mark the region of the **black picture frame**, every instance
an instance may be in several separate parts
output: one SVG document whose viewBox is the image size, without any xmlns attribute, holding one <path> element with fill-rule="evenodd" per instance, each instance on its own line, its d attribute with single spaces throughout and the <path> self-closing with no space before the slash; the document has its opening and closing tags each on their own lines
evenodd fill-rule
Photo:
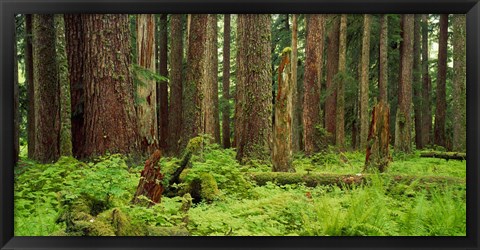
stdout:
<svg viewBox="0 0 480 250">
<path fill-rule="evenodd" d="M 478 217 L 479 191 L 479 173 L 478 169 L 480 140 L 478 131 L 480 114 L 479 104 L 480 94 L 478 85 L 480 81 L 479 73 L 480 69 L 480 3 L 476 0 L 138 0 L 0 0 L 0 123 L 0 240 L 1 249 L 180 249 L 354 249 L 358 248 L 405 249 L 478 249 L 480 234 Z M 13 174 L 13 86 L 13 72 L 14 15 L 20 13 L 136 13 L 263 13 L 279 14 L 284 13 L 425 13 L 433 14 L 440 13 L 456 14 L 461 13 L 467 14 L 467 175 L 467 236 L 463 237 L 14 237 Z"/>
</svg>

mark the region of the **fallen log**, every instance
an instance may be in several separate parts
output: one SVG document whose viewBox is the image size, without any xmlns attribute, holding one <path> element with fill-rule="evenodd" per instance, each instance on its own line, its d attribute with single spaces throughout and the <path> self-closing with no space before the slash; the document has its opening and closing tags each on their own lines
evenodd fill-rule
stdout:
<svg viewBox="0 0 480 250">
<path fill-rule="evenodd" d="M 433 158 L 439 158 L 447 160 L 453 159 L 451 160 L 462 160 L 460 161 L 466 160 L 466 153 L 454 152 L 441 152 L 433 151 L 431 152 L 421 152 L 420 157 Z"/>
</svg>

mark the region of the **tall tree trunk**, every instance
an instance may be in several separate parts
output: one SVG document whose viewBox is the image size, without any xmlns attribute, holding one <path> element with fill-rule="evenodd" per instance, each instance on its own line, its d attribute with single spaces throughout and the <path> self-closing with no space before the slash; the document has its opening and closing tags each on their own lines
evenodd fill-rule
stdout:
<svg viewBox="0 0 480 250">
<path fill-rule="evenodd" d="M 412 93 L 413 59 L 414 14 L 406 14 L 401 16 L 403 20 L 402 25 L 402 35 L 401 64 L 401 69 L 398 92 L 398 110 L 396 114 L 395 139 L 395 150 L 399 152 L 404 152 L 406 153 L 411 152 L 411 115 Z"/>
<path fill-rule="evenodd" d="M 140 100 L 136 107 L 137 121 L 140 147 L 141 151 L 147 154 L 152 154 L 158 145 L 157 120 L 157 96 L 156 81 L 145 77 L 140 74 L 136 77 L 142 82 L 136 86 L 137 98 L 141 99 Z M 136 32 L 137 64 L 144 69 L 156 72 L 155 57 L 155 16 L 152 14 L 138 14 L 136 17 Z"/>
<path fill-rule="evenodd" d="M 420 49 L 421 45 L 420 20 L 420 15 L 415 13 L 414 18 L 414 31 L 413 54 L 413 94 L 414 112 L 415 140 L 415 144 L 417 149 L 422 149 L 424 146 L 422 142 L 422 123 L 421 125 L 422 117 L 422 95 L 421 66 Z"/>
<path fill-rule="evenodd" d="M 387 90 L 388 86 L 388 15 L 382 14 L 380 18 L 380 31 L 379 66 L 379 102 L 382 101 L 387 102 L 388 94 Z"/>
<path fill-rule="evenodd" d="M 206 52 L 207 56 L 206 60 L 207 68 L 207 79 L 204 90 L 204 105 L 203 103 L 205 119 L 204 117 L 205 129 L 204 133 L 213 136 L 214 142 L 220 144 L 219 112 L 218 105 L 218 42 L 217 35 L 218 31 L 217 24 L 217 14 L 208 14 L 207 33 L 207 39 Z"/>
<path fill-rule="evenodd" d="M 167 148 L 168 124 L 168 83 L 165 81 L 160 81 L 157 85 L 158 122 L 159 130 L 159 140 L 160 148 L 165 149 Z M 167 55 L 168 51 L 167 42 L 167 14 L 161 14 L 160 19 L 159 26 L 160 30 L 159 35 L 159 75 L 166 77 L 168 76 L 167 63 Z"/>
<path fill-rule="evenodd" d="M 369 72 L 370 46 L 371 24 L 371 15 L 367 14 L 364 14 L 364 20 L 362 42 L 361 72 L 360 81 L 360 100 L 359 111 L 360 117 L 360 147 L 362 151 L 366 148 L 368 136 L 368 124 L 369 94 Z"/>
<path fill-rule="evenodd" d="M 60 118 L 61 122 L 60 133 L 60 155 L 65 156 L 72 156 L 72 145 L 71 122 L 71 108 L 70 85 L 68 77 L 68 65 L 66 51 L 65 29 L 65 25 L 63 15 L 57 14 L 55 16 L 56 38 L 56 50 L 58 79 L 60 84 L 60 111 L 61 113 Z"/>
<path fill-rule="evenodd" d="M 447 51 L 448 29 L 448 14 L 440 14 L 440 31 L 438 57 L 438 73 L 437 78 L 436 101 L 435 121 L 434 134 L 434 144 L 445 147 L 446 145 L 445 131 L 446 115 L 446 83 L 447 61 Z"/>
<path fill-rule="evenodd" d="M 453 64 L 454 69 L 453 84 L 453 112 L 454 116 L 452 120 L 456 121 L 453 124 L 453 151 L 466 151 L 466 91 L 465 93 L 466 85 L 466 18 L 464 14 L 455 14 L 453 17 L 453 28 L 454 32 L 453 37 Z"/>
<path fill-rule="evenodd" d="M 132 75 L 129 69 L 130 61 L 130 35 L 128 15 L 114 14 L 84 14 L 82 18 L 82 26 L 84 34 L 83 66 L 83 75 L 85 94 L 85 108 L 84 117 L 85 145 L 83 155 L 87 157 L 101 155 L 107 153 L 137 153 L 139 148 L 135 109 L 134 104 L 134 88 Z"/>
<path fill-rule="evenodd" d="M 231 22 L 230 14 L 225 14 L 224 17 L 223 57 L 223 69 L 222 84 L 223 82 L 222 91 L 223 102 L 222 109 L 222 135 L 223 133 L 222 143 L 224 148 L 231 148 L 230 135 L 230 107 L 229 103 L 230 99 L 230 56 L 231 26 L 230 22 Z"/>
<path fill-rule="evenodd" d="M 428 14 L 422 14 L 422 77 L 422 145 L 427 145 L 431 143 L 432 116 L 431 107 L 430 95 L 431 91 L 431 80 L 429 75 L 428 58 L 429 49 L 428 44 Z"/>
<path fill-rule="evenodd" d="M 34 158 L 35 138 L 35 112 L 34 103 L 35 105 L 34 96 L 34 81 L 33 76 L 34 72 L 33 67 L 33 53 L 32 42 L 33 38 L 32 27 L 32 14 L 26 14 L 25 17 L 25 68 L 27 88 L 27 98 L 28 102 L 27 107 L 27 131 L 28 153 L 28 158 L 32 159 Z"/>
<path fill-rule="evenodd" d="M 336 137 L 336 144 L 339 149 L 343 151 L 345 148 L 345 98 L 345 88 L 346 66 L 347 28 L 347 14 L 342 14 L 340 18 L 339 39 L 338 64 L 338 71 L 340 75 L 338 79 L 337 86 L 336 114 L 336 127 L 335 131 Z"/>
<path fill-rule="evenodd" d="M 340 19 L 339 15 L 331 15 L 331 25 L 327 40 L 327 59 L 326 90 L 325 113 L 325 126 L 327 131 L 331 136 L 328 140 L 333 143 L 336 137 L 335 131 L 336 127 L 336 93 L 337 95 L 336 86 L 336 76 L 338 71 L 339 59 L 339 41 Z"/>
<path fill-rule="evenodd" d="M 84 151 L 85 139 L 84 116 L 85 103 L 84 94 L 84 76 L 83 71 L 84 63 L 84 59 L 82 55 L 84 47 L 84 35 L 82 22 L 82 18 L 80 14 L 65 14 L 64 17 L 66 37 L 66 48 L 69 74 L 71 105 L 70 103 L 71 111 L 71 123 L 72 145 L 72 153 L 74 157 L 81 158 Z"/>
<path fill-rule="evenodd" d="M 237 124 L 241 129 L 240 136 L 237 137 L 237 160 L 243 162 L 247 159 L 253 159 L 268 160 L 271 151 L 272 129 L 272 107 L 271 64 L 271 15 L 252 14 L 252 15 L 243 14 L 238 15 L 237 46 L 237 88 L 240 87 L 241 91 L 237 92 L 237 96 L 236 111 L 244 110 L 234 115 L 239 122 Z"/>
<path fill-rule="evenodd" d="M 275 117 L 273 135 L 273 149 L 272 153 L 273 171 L 276 172 L 293 172 L 295 171 L 292 165 L 292 117 L 293 113 L 292 106 L 292 88 L 291 57 L 291 49 L 285 48 L 282 54 L 281 62 L 279 66 L 278 77 L 278 92 L 276 96 L 275 107 Z"/>
<path fill-rule="evenodd" d="M 299 93 L 299 88 L 297 80 L 297 75 L 298 53 L 298 14 L 292 14 L 292 42 L 291 46 L 292 48 L 292 53 L 291 57 L 292 61 L 291 63 L 292 81 L 292 102 L 293 108 L 292 125 L 293 129 L 292 138 L 292 151 L 296 152 L 300 151 L 301 147 L 302 136 L 301 134 L 302 120 L 301 99 Z"/>
<path fill-rule="evenodd" d="M 18 72 L 17 39 L 17 18 L 15 18 L 14 39 L 14 56 L 13 60 L 14 64 L 14 80 L 13 84 L 14 88 L 14 105 L 13 109 L 14 115 L 14 145 L 13 156 L 14 164 L 15 166 L 18 162 L 20 150 L 19 135 L 20 131 L 19 100 L 19 91 Z"/>
<path fill-rule="evenodd" d="M 173 153 L 178 154 L 178 144 L 182 130 L 182 112 L 183 68 L 183 16 L 180 14 L 172 14 L 170 21 L 171 47 L 170 54 L 170 68 L 171 66 L 170 77 L 171 84 L 170 93 L 169 114 L 168 148 Z"/>
<path fill-rule="evenodd" d="M 187 70 L 186 81 L 184 87 L 182 102 L 183 118 L 181 149 L 184 149 L 190 139 L 204 132 L 204 125 L 203 118 L 204 113 L 203 100 L 203 93 L 207 78 L 206 74 L 207 60 L 206 48 L 207 44 L 207 34 L 208 15 L 198 14 L 192 14 L 189 35 L 187 62 Z"/>
<path fill-rule="evenodd" d="M 34 159 L 40 162 L 45 163 L 56 161 L 59 156 L 60 117 L 60 108 L 59 97 L 60 91 L 58 78 L 55 45 L 55 34 L 54 15 L 40 15 L 34 14 L 32 22 L 33 40 L 33 55 L 34 75 L 35 127 L 36 131 L 34 155 Z"/>
<path fill-rule="evenodd" d="M 319 150 L 318 139 L 319 141 L 319 132 L 316 126 L 320 126 L 320 101 L 321 79 L 323 67 L 323 57 L 324 41 L 325 21 L 323 15 L 313 15 L 308 15 L 306 46 L 306 59 L 304 77 L 304 88 L 303 119 L 305 154 L 310 155 Z"/>
</svg>

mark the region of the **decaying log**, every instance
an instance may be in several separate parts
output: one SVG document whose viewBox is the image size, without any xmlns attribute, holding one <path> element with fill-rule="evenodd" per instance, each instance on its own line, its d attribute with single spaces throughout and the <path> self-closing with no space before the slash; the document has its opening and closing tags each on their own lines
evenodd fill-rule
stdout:
<svg viewBox="0 0 480 250">
<path fill-rule="evenodd" d="M 156 150 L 150 157 L 146 162 L 143 170 L 141 174 L 140 180 L 135 194 L 132 203 L 136 204 L 142 201 L 139 197 L 142 195 L 146 197 L 150 200 L 148 205 L 151 206 L 155 204 L 160 202 L 163 192 L 165 189 L 162 183 L 163 177 L 164 177 L 159 166 L 157 166 L 159 161 L 161 157 L 161 150 Z"/>
<path fill-rule="evenodd" d="M 421 152 L 420 157 L 435 158 L 441 158 L 447 160 L 451 160 L 449 159 L 456 160 L 462 160 L 460 161 L 466 160 L 466 153 L 454 152 L 439 152 L 433 151 L 431 152 Z"/>
<path fill-rule="evenodd" d="M 372 118 L 369 131 L 367 142 L 365 165 L 364 171 L 371 169 L 376 169 L 380 172 L 384 172 L 388 166 L 389 162 L 392 160 L 391 156 L 389 152 L 389 136 L 390 138 L 389 129 L 389 123 L 390 111 L 388 105 L 384 101 L 380 101 L 374 108 L 372 112 Z"/>
</svg>

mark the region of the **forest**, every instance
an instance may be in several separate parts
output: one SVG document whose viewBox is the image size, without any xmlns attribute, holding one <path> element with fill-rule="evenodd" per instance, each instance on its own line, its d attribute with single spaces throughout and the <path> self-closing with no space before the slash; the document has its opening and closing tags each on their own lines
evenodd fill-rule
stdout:
<svg viewBox="0 0 480 250">
<path fill-rule="evenodd" d="M 19 14 L 15 16 L 14 91 L 14 177 L 14 228 L 16 236 L 466 236 L 466 19 L 462 14 L 71 14 Z"/>
</svg>

